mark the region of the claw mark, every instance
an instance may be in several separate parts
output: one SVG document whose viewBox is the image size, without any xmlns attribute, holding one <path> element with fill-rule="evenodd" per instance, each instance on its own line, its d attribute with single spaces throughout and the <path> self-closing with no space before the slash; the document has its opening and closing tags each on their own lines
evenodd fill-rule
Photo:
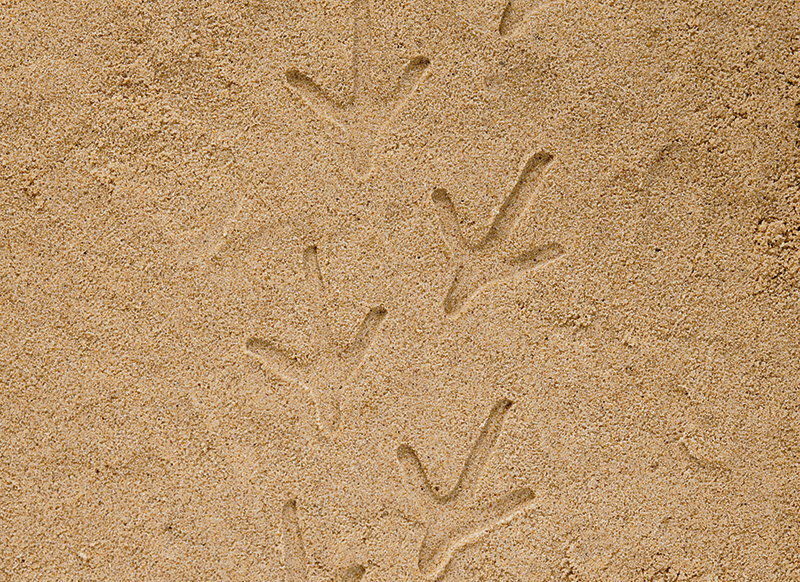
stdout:
<svg viewBox="0 0 800 582">
<path fill-rule="evenodd" d="M 329 320 L 324 303 L 325 287 L 319 265 L 317 248 L 311 245 L 304 253 L 304 263 L 308 276 L 315 288 L 316 331 L 311 335 L 315 345 L 312 362 L 304 364 L 268 340 L 259 338 L 250 338 L 245 344 L 246 350 L 257 358 L 275 374 L 286 381 L 299 383 L 307 387 L 316 405 L 318 422 L 323 430 L 332 432 L 336 429 L 340 419 L 338 393 L 357 371 L 382 324 L 388 312 L 381 306 L 373 307 L 365 316 L 350 343 L 340 350 L 333 340 L 329 327 Z"/>
<path fill-rule="evenodd" d="M 527 488 L 517 490 L 507 495 L 487 508 L 477 508 L 471 507 L 473 493 L 485 465 L 497 441 L 505 417 L 513 403 L 506 399 L 502 399 L 493 406 L 477 440 L 465 463 L 457 483 L 449 493 L 440 496 L 433 488 L 421 462 L 413 449 L 407 445 L 400 445 L 397 450 L 398 460 L 405 473 L 409 492 L 426 516 L 426 531 L 419 554 L 418 565 L 420 571 L 425 577 L 434 578 L 444 569 L 455 551 L 478 538 L 494 527 L 506 522 L 529 507 L 533 501 L 533 492 Z"/>
<path fill-rule="evenodd" d="M 442 237 L 456 264 L 454 279 L 444 301 L 445 312 L 449 315 L 457 315 L 471 298 L 482 288 L 492 283 L 532 269 L 552 260 L 565 253 L 558 243 L 548 243 L 534 247 L 509 260 L 500 258 L 499 247 L 509 239 L 519 217 L 526 206 L 532 190 L 552 160 L 552 155 L 541 151 L 531 157 L 524 166 L 515 185 L 503 203 L 484 237 L 477 245 L 469 246 L 461 231 L 453 202 L 445 189 L 436 189 L 432 195 L 432 201 L 438 213 Z"/>
<path fill-rule="evenodd" d="M 500 20 L 499 27 L 499 35 L 505 36 L 514 34 L 519 26 L 523 21 L 526 15 L 533 11 L 539 11 L 544 9 L 552 3 L 548 1 L 536 0 L 509 0 L 506 5 Z"/>
<path fill-rule="evenodd" d="M 329 97 L 325 91 L 304 73 L 296 69 L 289 69 L 285 74 L 287 84 L 317 116 L 330 122 L 345 135 L 352 153 L 353 163 L 356 174 L 364 180 L 373 171 L 371 158 L 376 136 L 389 124 L 394 116 L 406 105 L 421 82 L 430 64 L 430 60 L 420 55 L 411 60 L 402 73 L 396 88 L 389 96 L 383 99 L 371 99 L 367 74 L 371 53 L 368 43 L 371 21 L 370 0 L 353 0 L 353 36 L 352 87 L 349 99 L 343 103 L 337 103 Z"/>
<path fill-rule="evenodd" d="M 285 582 L 308 582 L 307 561 L 297 513 L 297 505 L 295 500 L 290 500 L 285 503 L 282 511 L 283 527 L 282 535 L 284 549 L 285 573 Z M 339 578 L 343 582 L 357 582 L 364 576 L 365 568 L 358 564 L 352 564 L 343 572 Z"/>
</svg>

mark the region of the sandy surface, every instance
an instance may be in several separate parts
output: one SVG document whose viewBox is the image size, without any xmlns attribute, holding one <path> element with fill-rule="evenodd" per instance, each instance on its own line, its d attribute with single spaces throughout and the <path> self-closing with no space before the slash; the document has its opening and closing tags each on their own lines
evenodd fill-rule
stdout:
<svg viewBox="0 0 800 582">
<path fill-rule="evenodd" d="M 798 581 L 800 577 L 800 6 L 791 0 L 630 1 L 428 0 L 290 2 L 279 0 L 0 2 L 0 579 L 12 581 L 497 581 Z"/>
</svg>

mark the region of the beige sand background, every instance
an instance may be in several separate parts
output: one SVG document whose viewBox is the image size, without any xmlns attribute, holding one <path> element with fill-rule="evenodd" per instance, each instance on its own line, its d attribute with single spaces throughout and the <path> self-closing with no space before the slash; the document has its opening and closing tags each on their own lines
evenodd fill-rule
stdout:
<svg viewBox="0 0 800 582">
<path fill-rule="evenodd" d="M 0 13 L 0 580 L 284 581 L 362 579 L 370 582 L 423 579 L 418 561 L 428 518 L 398 460 L 398 446 L 411 447 L 440 493 L 452 489 L 494 403 L 513 400 L 469 503 L 484 509 L 515 489 L 533 492 L 526 509 L 457 550 L 438 577 L 447 581 L 800 581 L 800 307 L 800 9 L 792 0 L 514 1 L 500 35 L 503 1 L 374 0 L 361 62 L 360 99 L 384 112 L 405 67 L 418 56 L 430 60 L 405 105 L 375 134 L 370 176 L 355 176 L 353 143 L 361 143 L 308 106 L 285 73 L 307 74 L 337 103 L 347 102 L 353 77 L 353 6 L 349 0 L 109 1 L 35 2 L 1 0 Z M 469 244 L 483 238 L 529 156 L 541 150 L 554 156 L 504 246 L 503 258 L 552 241 L 564 254 L 538 268 L 483 288 L 458 316 L 445 316 L 443 305 L 457 262 L 441 236 L 434 189 L 446 189 Z M 335 432 L 321 430 L 311 390 L 283 378 L 246 348 L 251 338 L 269 340 L 301 364 L 315 364 L 320 308 L 326 311 L 335 348 L 344 348 L 374 306 L 387 310 L 361 364 L 340 392 L 341 419 Z M 320 300 L 304 266 L 305 251 L 314 244 L 326 291 Z"/>
</svg>

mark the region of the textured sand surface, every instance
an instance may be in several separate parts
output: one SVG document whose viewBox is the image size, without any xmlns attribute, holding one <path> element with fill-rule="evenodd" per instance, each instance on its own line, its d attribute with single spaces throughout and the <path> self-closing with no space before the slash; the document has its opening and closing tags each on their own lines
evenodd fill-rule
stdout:
<svg viewBox="0 0 800 582">
<path fill-rule="evenodd" d="M 0 1 L 0 581 L 497 581 L 800 581 L 800 6 L 792 0 L 511 0 L 332 0 Z"/>
</svg>

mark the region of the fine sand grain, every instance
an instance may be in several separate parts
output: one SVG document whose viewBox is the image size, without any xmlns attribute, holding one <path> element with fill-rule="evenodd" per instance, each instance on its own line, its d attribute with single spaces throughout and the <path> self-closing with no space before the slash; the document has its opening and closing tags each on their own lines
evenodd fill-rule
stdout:
<svg viewBox="0 0 800 582">
<path fill-rule="evenodd" d="M 2 581 L 529 582 L 800 581 L 800 4 L 793 0 L 420 0 L 165 0 L 0 0 L 0 573 Z"/>
</svg>

